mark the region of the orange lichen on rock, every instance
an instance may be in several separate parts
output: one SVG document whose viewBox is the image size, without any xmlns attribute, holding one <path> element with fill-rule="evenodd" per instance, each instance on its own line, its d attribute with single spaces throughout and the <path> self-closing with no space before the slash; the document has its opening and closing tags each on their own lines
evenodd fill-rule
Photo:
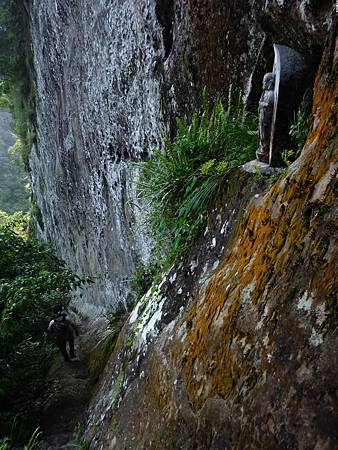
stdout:
<svg viewBox="0 0 338 450">
<path fill-rule="evenodd" d="M 249 373 L 243 351 L 233 350 L 234 344 L 242 338 L 237 322 L 242 302 L 249 302 L 257 311 L 263 307 L 269 299 L 269 284 L 276 286 L 290 281 L 295 267 L 301 270 L 301 262 L 311 254 L 316 254 L 316 241 L 310 237 L 320 225 L 316 212 L 321 207 L 330 208 L 334 201 L 333 179 L 336 173 L 332 167 L 332 162 L 337 160 L 337 135 L 333 135 L 337 122 L 336 84 L 337 66 L 331 73 L 331 83 L 319 72 L 316 83 L 313 110 L 315 118 L 313 128 L 309 135 L 298 164 L 291 166 L 286 176 L 280 178 L 266 197 L 264 203 L 252 202 L 237 229 L 232 243 L 215 272 L 201 298 L 196 298 L 186 316 L 192 325 L 188 331 L 186 350 L 181 365 L 185 387 L 189 396 L 197 409 L 201 407 L 206 398 L 213 394 L 226 396 L 235 388 L 240 378 Z M 317 273 L 309 274 L 308 289 L 318 297 L 331 291 L 334 278 L 335 260 L 331 257 L 330 261 L 316 261 Z M 313 193 L 327 172 L 329 174 L 320 187 L 320 202 L 311 202 Z M 210 361 L 214 361 L 214 368 L 210 371 Z M 250 286 L 245 299 L 243 292 Z M 292 290 L 287 295 L 292 298 Z"/>
<path fill-rule="evenodd" d="M 168 415 L 167 409 L 172 397 L 172 388 L 173 384 L 172 380 L 168 380 L 168 376 L 169 374 L 164 371 L 162 366 L 157 365 L 153 364 L 150 381 L 150 385 L 152 394 L 152 397 L 156 402 L 162 414 Z"/>
</svg>

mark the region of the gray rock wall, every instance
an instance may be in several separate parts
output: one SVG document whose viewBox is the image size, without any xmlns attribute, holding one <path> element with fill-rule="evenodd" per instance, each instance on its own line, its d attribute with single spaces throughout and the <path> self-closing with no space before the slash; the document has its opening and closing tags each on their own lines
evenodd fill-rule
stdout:
<svg viewBox="0 0 338 450">
<path fill-rule="evenodd" d="M 159 82 L 154 71 L 157 58 L 161 58 L 163 51 L 161 31 L 155 16 L 154 1 L 97 1 L 33 0 L 31 7 L 31 28 L 37 91 L 37 143 L 30 158 L 32 185 L 44 222 L 38 233 L 45 239 L 54 242 L 59 253 L 76 272 L 95 277 L 96 283 L 84 291 L 83 302 L 95 307 L 112 305 L 126 297 L 128 279 L 140 257 L 146 260 L 149 252 L 149 244 L 143 232 L 143 211 L 136 198 L 134 182 L 135 172 L 129 161 L 140 159 L 158 144 L 160 117 L 160 103 Z"/>
</svg>

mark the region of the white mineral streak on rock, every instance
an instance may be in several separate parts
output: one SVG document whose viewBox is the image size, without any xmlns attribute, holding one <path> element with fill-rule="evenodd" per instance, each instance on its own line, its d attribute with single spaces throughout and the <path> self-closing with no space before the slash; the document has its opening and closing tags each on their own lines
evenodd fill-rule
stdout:
<svg viewBox="0 0 338 450">
<path fill-rule="evenodd" d="M 247 302 L 251 300 L 251 294 L 255 287 L 256 283 L 256 279 L 254 277 L 253 280 L 246 286 L 242 289 L 240 296 L 240 301 L 243 303 Z"/>
<path fill-rule="evenodd" d="M 143 325 L 141 333 L 140 338 L 141 343 L 145 343 L 148 339 L 154 337 L 157 333 L 155 329 L 155 326 L 158 321 L 160 321 L 162 314 L 162 308 L 166 299 L 167 298 L 159 296 L 156 298 L 156 302 L 160 302 L 156 305 L 156 307 L 152 313 L 150 312 L 148 316 L 145 319 L 143 323 L 141 326 Z"/>
<path fill-rule="evenodd" d="M 139 310 L 142 304 L 143 298 L 145 297 L 142 297 L 142 298 L 138 303 L 132 312 L 130 316 L 129 321 L 130 324 L 134 323 L 137 319 L 139 314 Z"/>
<path fill-rule="evenodd" d="M 229 221 L 225 221 L 221 229 L 220 233 L 223 235 L 227 229 L 227 228 Z"/>
<path fill-rule="evenodd" d="M 297 305 L 297 309 L 307 311 L 307 312 L 310 311 L 313 299 L 311 295 L 306 290 L 303 295 L 299 299 Z"/>
<path fill-rule="evenodd" d="M 175 337 L 182 343 L 185 341 L 187 333 L 186 325 L 186 321 L 184 320 L 183 319 L 178 329 L 176 330 Z"/>
<path fill-rule="evenodd" d="M 162 316 L 162 308 L 166 300 L 166 298 L 161 294 L 161 289 L 166 280 L 166 275 L 164 275 L 161 281 L 158 285 L 153 285 L 142 298 L 134 310 L 129 320 L 130 325 L 135 323 L 133 331 L 135 334 L 133 345 L 134 349 L 138 348 L 138 353 L 145 351 L 150 340 L 151 340 L 159 333 L 156 329 L 156 323 L 160 321 Z M 139 314 L 140 308 L 145 304 L 146 305 L 140 316 Z"/>
<path fill-rule="evenodd" d="M 313 328 L 312 331 L 311 335 L 309 339 L 309 343 L 313 346 L 316 347 L 322 344 L 323 342 L 323 335 L 317 331 Z"/>
<path fill-rule="evenodd" d="M 262 327 L 264 323 L 264 319 L 262 318 L 257 322 L 256 329 L 256 330 L 260 330 Z"/>
<path fill-rule="evenodd" d="M 190 264 L 190 268 L 191 272 L 194 272 L 197 267 L 198 267 L 199 263 L 198 264 L 198 259 L 196 260 L 192 260 Z"/>
<path fill-rule="evenodd" d="M 317 305 L 316 304 L 315 311 L 316 319 L 316 323 L 318 326 L 322 325 L 324 321 L 325 321 L 329 314 L 327 310 L 326 312 L 326 307 L 325 303 L 321 303 Z"/>
<path fill-rule="evenodd" d="M 177 321 L 176 319 L 172 321 L 167 325 L 166 324 L 165 330 L 165 334 L 170 335 Z M 170 339 L 172 339 L 172 336 L 170 336 Z"/>
<path fill-rule="evenodd" d="M 177 275 L 177 273 L 174 273 L 169 279 L 170 284 L 173 284 L 176 279 Z"/>
<path fill-rule="evenodd" d="M 333 179 L 337 177 L 338 167 L 338 163 L 336 162 L 331 162 L 331 163 L 328 170 L 322 176 L 316 185 L 313 193 L 311 198 L 311 202 L 322 201 L 323 198 L 327 188 L 330 183 Z"/>
</svg>

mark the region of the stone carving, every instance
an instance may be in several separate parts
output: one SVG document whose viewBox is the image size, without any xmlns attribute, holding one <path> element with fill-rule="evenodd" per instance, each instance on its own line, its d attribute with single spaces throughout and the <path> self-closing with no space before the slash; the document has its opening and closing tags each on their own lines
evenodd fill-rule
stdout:
<svg viewBox="0 0 338 450">
<path fill-rule="evenodd" d="M 275 77 L 275 73 L 268 73 L 264 75 L 263 82 L 263 92 L 260 99 L 259 104 L 259 127 L 260 143 L 259 148 L 256 153 L 257 159 L 260 161 L 267 163 L 269 162 L 269 156 L 271 136 L 272 126 L 273 113 L 274 109 L 274 97 Z"/>
<path fill-rule="evenodd" d="M 263 81 L 263 92 L 260 99 L 259 106 L 259 122 L 260 144 L 256 154 L 258 160 L 269 164 L 274 167 L 284 165 L 281 156 L 281 152 L 286 149 L 292 148 L 293 144 L 290 140 L 289 129 L 294 113 L 297 109 L 301 101 L 306 88 L 307 72 L 307 68 L 304 57 L 296 51 L 284 45 L 280 45 L 274 44 L 274 59 L 273 72 L 265 74 Z"/>
</svg>

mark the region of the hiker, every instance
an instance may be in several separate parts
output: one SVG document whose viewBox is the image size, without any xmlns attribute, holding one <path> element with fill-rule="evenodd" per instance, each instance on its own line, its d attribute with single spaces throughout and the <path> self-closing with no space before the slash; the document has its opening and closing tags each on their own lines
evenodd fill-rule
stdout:
<svg viewBox="0 0 338 450">
<path fill-rule="evenodd" d="M 66 311 L 59 307 L 55 307 L 54 312 L 56 315 L 55 319 L 50 321 L 48 327 L 48 332 L 49 332 L 60 351 L 63 356 L 65 361 L 69 362 L 76 357 L 74 349 L 74 331 L 77 337 L 78 333 L 77 327 L 68 319 Z M 66 345 L 68 341 L 69 347 L 69 354 L 68 354 Z"/>
</svg>

